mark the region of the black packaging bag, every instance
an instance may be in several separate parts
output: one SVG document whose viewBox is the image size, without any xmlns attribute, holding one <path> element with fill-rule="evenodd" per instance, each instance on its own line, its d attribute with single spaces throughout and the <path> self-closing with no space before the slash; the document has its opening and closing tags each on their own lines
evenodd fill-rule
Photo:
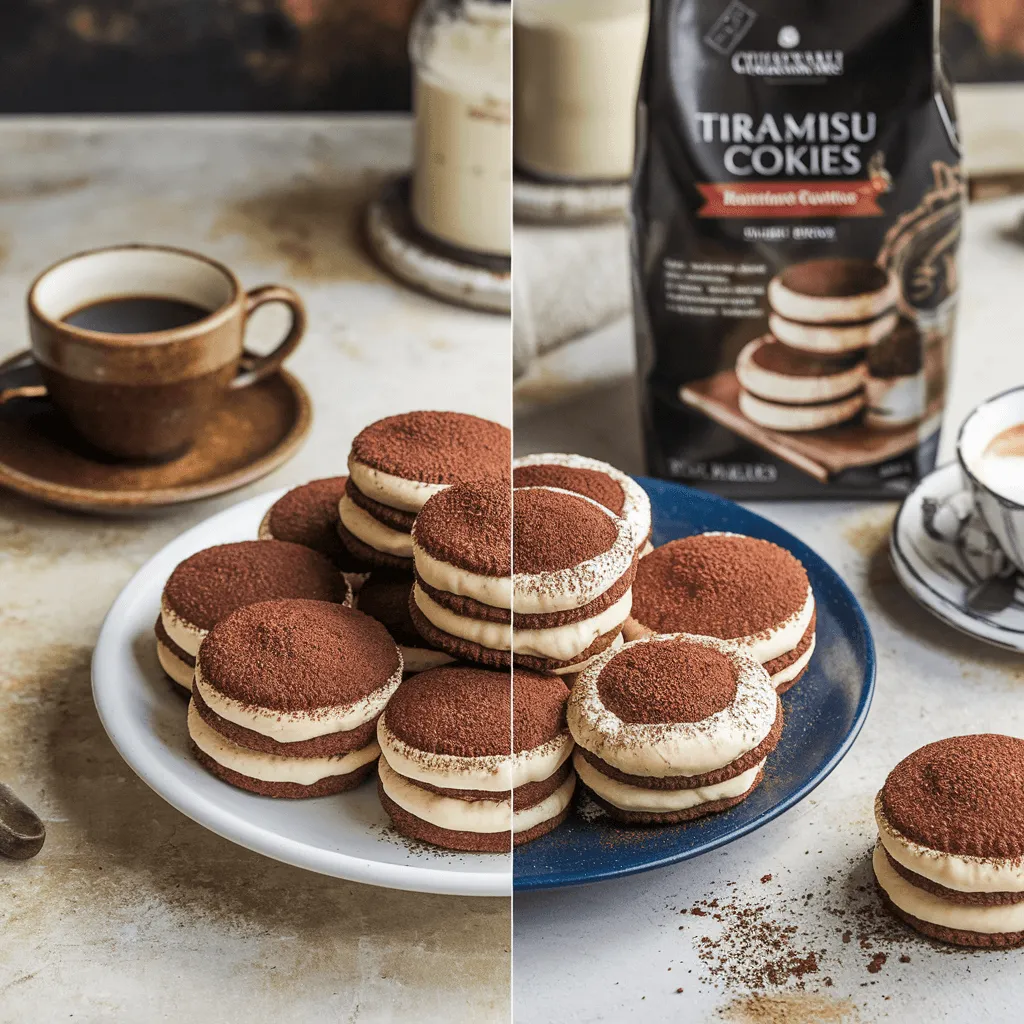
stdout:
<svg viewBox="0 0 1024 1024">
<path fill-rule="evenodd" d="M 900 496 L 934 466 L 958 295 L 956 256 L 964 191 L 953 101 L 938 45 L 938 2 L 922 0 L 654 0 L 638 108 L 632 239 L 636 339 L 649 472 L 741 498 Z"/>
</svg>

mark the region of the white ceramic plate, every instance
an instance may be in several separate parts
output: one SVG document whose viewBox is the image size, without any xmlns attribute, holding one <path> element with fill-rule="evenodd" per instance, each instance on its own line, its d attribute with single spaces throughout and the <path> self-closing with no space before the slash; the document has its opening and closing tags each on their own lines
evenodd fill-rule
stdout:
<svg viewBox="0 0 1024 1024">
<path fill-rule="evenodd" d="M 1012 601 L 1004 608 L 989 612 L 967 606 L 967 591 L 998 573 L 1013 571 L 995 540 L 974 511 L 972 498 L 965 486 L 959 465 L 953 463 L 929 473 L 906 498 L 897 515 L 890 539 L 890 558 L 897 577 L 915 599 L 945 623 L 966 634 L 1007 649 L 1024 653 L 1024 592 L 1019 574 L 1014 576 L 1015 588 Z"/>
<path fill-rule="evenodd" d="M 276 800 L 240 791 L 206 773 L 190 756 L 185 723 L 186 704 L 157 664 L 153 632 L 164 582 L 178 563 L 198 550 L 217 544 L 255 538 L 264 513 L 283 490 L 252 498 L 211 518 L 178 537 L 147 562 L 123 590 L 106 616 L 92 662 L 93 697 L 103 725 L 119 753 L 139 777 L 175 808 L 212 831 L 240 845 L 277 860 L 328 875 L 391 888 L 456 895 L 505 896 L 511 893 L 511 856 L 455 854 L 409 843 L 392 831 L 377 798 L 375 784 L 369 783 L 350 793 L 307 800 Z"/>
</svg>

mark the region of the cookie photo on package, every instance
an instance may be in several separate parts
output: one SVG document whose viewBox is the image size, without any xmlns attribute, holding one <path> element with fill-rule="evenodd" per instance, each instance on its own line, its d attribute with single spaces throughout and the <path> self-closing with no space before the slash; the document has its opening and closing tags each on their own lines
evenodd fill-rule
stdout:
<svg viewBox="0 0 1024 1024">
<path fill-rule="evenodd" d="M 632 216 L 634 311 L 648 471 L 734 497 L 897 497 L 935 466 L 957 303 L 957 267 L 963 188 L 954 106 L 937 43 L 938 5 L 930 0 L 880 0 L 855 6 L 844 0 L 654 0 L 639 98 Z"/>
</svg>

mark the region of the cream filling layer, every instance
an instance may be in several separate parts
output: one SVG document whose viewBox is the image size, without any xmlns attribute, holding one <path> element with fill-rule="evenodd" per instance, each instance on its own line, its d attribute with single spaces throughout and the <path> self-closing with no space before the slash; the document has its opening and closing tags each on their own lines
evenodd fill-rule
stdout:
<svg viewBox="0 0 1024 1024">
<path fill-rule="evenodd" d="M 512 577 L 491 577 L 471 572 L 445 562 L 432 556 L 416 543 L 416 531 L 414 526 L 412 536 L 412 548 L 415 567 L 419 575 L 429 586 L 444 592 L 473 599 L 489 606 L 502 609 L 512 609 Z"/>
<path fill-rule="evenodd" d="M 717 785 L 681 790 L 656 790 L 633 786 L 607 776 L 592 765 L 578 751 L 574 754 L 573 763 L 580 780 L 600 797 L 620 810 L 655 813 L 687 810 L 705 804 L 740 796 L 748 791 L 754 783 L 765 762 L 761 762 L 742 774 Z"/>
<path fill-rule="evenodd" d="M 402 655 L 405 675 L 416 673 L 452 663 L 455 659 L 444 652 L 425 648 L 416 648 L 400 646 L 400 650 Z"/>
<path fill-rule="evenodd" d="M 594 655 L 582 662 L 573 665 L 561 667 L 551 670 L 552 674 L 562 676 L 581 672 L 609 651 L 618 651 L 623 645 L 624 641 L 623 634 L 620 633 L 612 642 L 606 650 Z"/>
<path fill-rule="evenodd" d="M 816 644 L 816 634 L 812 639 L 807 651 L 791 665 L 771 676 L 771 683 L 777 688 L 795 679 L 809 663 L 814 652 Z"/>
<path fill-rule="evenodd" d="M 273 505 L 265 514 L 259 526 L 257 535 L 259 540 L 270 540 L 275 539 L 270 527 L 270 520 L 273 509 Z"/>
<path fill-rule="evenodd" d="M 659 778 L 676 775 L 695 776 L 724 768 L 761 744 L 769 734 L 776 720 L 778 697 L 765 668 L 747 653 L 729 642 L 714 638 L 671 634 L 643 638 L 624 645 L 619 651 L 606 651 L 576 678 L 568 706 L 568 726 L 578 744 L 626 774 Z M 601 671 L 617 654 L 642 644 L 681 641 L 704 645 L 729 657 L 737 674 L 737 690 L 732 704 L 697 723 L 627 724 L 604 705 L 597 686 Z"/>
<path fill-rule="evenodd" d="M 234 743 L 211 728 L 198 713 L 194 703 L 190 701 L 187 719 L 189 735 L 199 749 L 217 763 L 246 777 L 267 782 L 283 782 L 309 786 L 325 778 L 349 774 L 376 759 L 380 753 L 379 745 L 374 741 L 362 749 L 327 757 L 292 757 L 251 750 Z"/>
<path fill-rule="evenodd" d="M 521 614 L 542 614 L 575 609 L 590 603 L 610 588 L 628 571 L 635 555 L 633 529 L 626 519 L 617 517 L 604 506 L 590 498 L 559 488 L 538 488 L 566 494 L 590 503 L 612 519 L 616 528 L 616 537 L 609 549 L 573 567 L 549 572 L 513 574 L 513 610 Z M 513 507 L 516 494 L 536 488 L 514 488 L 513 493 Z"/>
<path fill-rule="evenodd" d="M 513 461 L 513 469 L 541 465 L 554 465 L 572 469 L 583 469 L 604 474 L 617 483 L 622 491 L 624 500 L 620 516 L 626 519 L 633 531 L 635 548 L 639 549 L 644 546 L 650 533 L 652 521 L 650 499 L 646 492 L 636 481 L 613 466 L 600 460 L 574 454 L 556 453 L 546 453 L 520 457 Z"/>
<path fill-rule="evenodd" d="M 872 856 L 872 864 L 877 881 L 895 906 L 914 917 L 937 926 L 983 934 L 1011 933 L 1024 931 L 1024 903 L 989 906 L 979 906 L 955 903 L 930 892 L 917 888 L 896 872 L 885 856 L 881 845 L 877 845 Z"/>
<path fill-rule="evenodd" d="M 963 892 L 983 893 L 1024 891 L 1024 859 L 988 858 L 952 854 L 932 849 L 915 842 L 898 831 L 887 819 L 883 809 L 881 792 L 876 797 L 874 811 L 881 844 L 900 865 L 917 874 L 947 888 Z"/>
<path fill-rule="evenodd" d="M 414 585 L 414 599 L 418 608 L 432 624 L 450 635 L 475 643 L 491 650 L 506 651 L 514 649 L 516 654 L 567 661 L 576 658 L 590 647 L 597 638 L 622 625 L 631 610 L 632 595 L 630 590 L 614 604 L 592 618 L 555 627 L 527 630 L 514 629 L 510 624 L 490 622 L 461 616 L 438 604 L 417 585 Z"/>
<path fill-rule="evenodd" d="M 196 667 L 194 686 L 207 706 L 220 717 L 234 724 L 269 737 L 280 743 L 296 742 L 354 729 L 372 720 L 382 711 L 402 680 L 403 662 L 399 654 L 398 667 L 384 685 L 355 702 L 302 712 L 287 712 L 259 707 L 241 702 L 218 691 L 204 675 L 201 655 Z"/>
<path fill-rule="evenodd" d="M 428 499 L 446 488 L 448 484 L 435 484 L 401 478 L 363 464 L 350 455 L 348 459 L 349 474 L 354 484 L 366 497 L 393 508 L 408 512 L 418 513 Z"/>
<path fill-rule="evenodd" d="M 412 558 L 412 539 L 410 534 L 395 530 L 380 522 L 362 508 L 354 504 L 347 495 L 343 495 L 339 502 L 339 518 L 347 530 L 374 550 L 401 557 Z"/>
<path fill-rule="evenodd" d="M 171 608 L 163 596 L 161 602 L 161 619 L 165 630 L 174 644 L 192 656 L 196 656 L 202 641 L 208 631 L 191 624 L 181 617 Z"/>
<path fill-rule="evenodd" d="M 533 806 L 514 811 L 511 799 L 467 801 L 445 796 L 422 789 L 397 773 L 388 763 L 386 757 L 381 757 L 378 769 L 383 790 L 393 802 L 418 818 L 438 827 L 453 831 L 489 834 L 510 831 L 514 833 L 526 832 L 560 814 L 570 803 L 575 786 L 575 777 L 571 775 L 555 792 Z"/>
<path fill-rule="evenodd" d="M 185 689 L 191 691 L 193 683 L 194 671 L 193 667 L 179 658 L 175 653 L 157 638 L 156 645 L 158 660 L 165 673 L 176 683 Z"/>
<path fill-rule="evenodd" d="M 537 747 L 514 754 L 471 757 L 430 753 L 411 747 L 391 732 L 387 725 L 387 711 L 378 720 L 378 742 L 390 765 L 401 775 L 442 788 L 500 792 L 547 779 L 567 760 L 573 750 L 573 740 L 568 731 Z"/>
</svg>

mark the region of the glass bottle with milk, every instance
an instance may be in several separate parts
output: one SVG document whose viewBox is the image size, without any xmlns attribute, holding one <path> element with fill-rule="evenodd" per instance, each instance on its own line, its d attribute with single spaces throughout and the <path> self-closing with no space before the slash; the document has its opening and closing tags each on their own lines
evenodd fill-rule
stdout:
<svg viewBox="0 0 1024 1024">
<path fill-rule="evenodd" d="M 425 0 L 418 11 L 410 34 L 410 54 L 414 68 L 415 150 L 411 200 L 412 214 L 420 229 L 438 240 L 471 253 L 507 257 L 511 250 L 511 4 L 505 0 Z"/>
<path fill-rule="evenodd" d="M 633 166 L 636 100 L 649 19 L 649 0 L 514 0 L 514 154 L 517 167 L 542 178 L 576 182 L 624 180 L 631 175 Z"/>
</svg>

